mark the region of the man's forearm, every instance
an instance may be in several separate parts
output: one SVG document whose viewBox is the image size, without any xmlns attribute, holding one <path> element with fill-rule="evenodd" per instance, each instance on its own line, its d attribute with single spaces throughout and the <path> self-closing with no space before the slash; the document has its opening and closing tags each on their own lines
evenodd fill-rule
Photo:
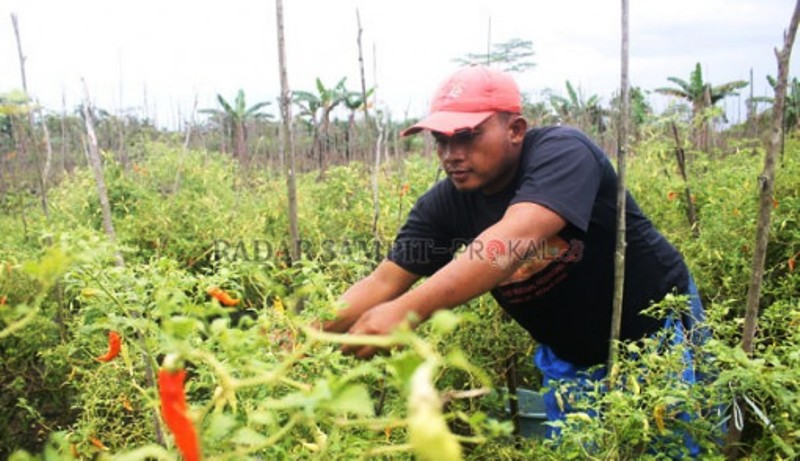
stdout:
<svg viewBox="0 0 800 461">
<path fill-rule="evenodd" d="M 507 265 L 501 266 L 487 258 L 474 256 L 479 253 L 480 243 L 473 242 L 467 250 L 419 286 L 400 297 L 395 302 L 406 305 L 408 311 L 417 315 L 420 321 L 427 320 L 436 310 L 453 308 L 489 291 L 511 275 L 520 264 L 521 258 L 512 259 Z"/>
<path fill-rule="evenodd" d="M 494 288 L 500 283 L 510 277 L 525 259 L 536 254 L 536 245 L 558 232 L 565 226 L 565 222 L 561 217 L 542 206 L 530 203 L 523 203 L 510 206 L 504 219 L 487 229 L 472 242 L 465 251 L 418 287 L 395 300 L 409 313 L 414 312 L 422 321 L 428 318 L 437 310 L 455 307 Z M 494 246 L 494 251 L 488 250 Z"/>
</svg>

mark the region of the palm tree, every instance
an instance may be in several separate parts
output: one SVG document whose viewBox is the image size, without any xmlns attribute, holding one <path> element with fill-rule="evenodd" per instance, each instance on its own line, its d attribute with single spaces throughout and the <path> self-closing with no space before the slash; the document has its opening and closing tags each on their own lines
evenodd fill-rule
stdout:
<svg viewBox="0 0 800 461">
<path fill-rule="evenodd" d="M 244 163 L 248 160 L 247 138 L 246 123 L 252 120 L 258 120 L 272 118 L 273 115 L 260 112 L 263 108 L 270 104 L 270 102 L 259 102 L 248 108 L 245 99 L 245 92 L 240 88 L 232 105 L 219 94 L 217 95 L 217 99 L 222 109 L 205 109 L 200 112 L 217 116 L 223 122 L 224 126 L 232 127 L 233 133 L 234 156 Z"/>
<path fill-rule="evenodd" d="M 737 80 L 714 86 L 710 83 L 704 81 L 701 66 L 698 62 L 688 81 L 675 77 L 670 77 L 666 79 L 677 85 L 677 88 L 665 87 L 654 89 L 655 92 L 684 99 L 691 103 L 692 109 L 692 116 L 696 126 L 695 139 L 698 146 L 707 150 L 709 146 L 710 127 L 706 113 L 706 109 L 713 107 L 717 102 L 729 96 L 738 95 L 738 90 L 747 86 L 749 82 L 742 80 Z"/>
</svg>

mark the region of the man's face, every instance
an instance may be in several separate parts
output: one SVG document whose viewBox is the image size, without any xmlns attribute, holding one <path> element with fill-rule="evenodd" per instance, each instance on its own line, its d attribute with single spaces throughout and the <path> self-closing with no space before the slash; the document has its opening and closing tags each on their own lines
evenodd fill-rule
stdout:
<svg viewBox="0 0 800 461">
<path fill-rule="evenodd" d="M 438 132 L 431 132 L 436 141 L 438 155 L 443 168 L 457 189 L 463 191 L 480 190 L 487 194 L 492 194 L 500 191 L 511 182 L 516 172 L 522 142 L 527 125 L 521 117 L 509 114 L 495 114 L 472 130 L 456 132 L 452 137 Z"/>
</svg>

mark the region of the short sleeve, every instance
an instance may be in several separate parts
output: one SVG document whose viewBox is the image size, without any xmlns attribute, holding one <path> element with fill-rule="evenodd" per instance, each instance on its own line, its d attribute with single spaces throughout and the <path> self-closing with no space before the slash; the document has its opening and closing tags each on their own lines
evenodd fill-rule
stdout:
<svg viewBox="0 0 800 461">
<path fill-rule="evenodd" d="M 557 128 L 530 142 L 523 150 L 521 179 L 515 195 L 510 203 L 531 202 L 547 207 L 584 232 L 588 229 L 601 178 L 601 168 L 596 155 L 588 141 L 584 139 L 574 130 L 565 128 Z"/>
<path fill-rule="evenodd" d="M 433 274 L 452 260 L 455 250 L 453 237 L 444 224 L 448 211 L 442 208 L 441 201 L 442 188 L 435 186 L 420 198 L 412 208 L 406 221 L 398 233 L 387 258 L 412 273 L 423 276 L 429 276 Z"/>
</svg>

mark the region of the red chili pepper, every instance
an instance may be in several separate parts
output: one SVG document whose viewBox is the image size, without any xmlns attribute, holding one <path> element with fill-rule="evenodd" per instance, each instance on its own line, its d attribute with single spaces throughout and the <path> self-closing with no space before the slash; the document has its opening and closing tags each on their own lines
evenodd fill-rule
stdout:
<svg viewBox="0 0 800 461">
<path fill-rule="evenodd" d="M 102 362 L 108 362 L 117 357 L 120 352 L 121 348 L 121 338 L 119 334 L 114 331 L 109 332 L 108 346 L 108 350 L 106 354 L 98 357 L 95 359 Z"/>
<path fill-rule="evenodd" d="M 177 446 L 186 461 L 199 461 L 201 457 L 199 442 L 195 429 L 187 413 L 187 405 L 184 390 L 185 370 L 170 371 L 163 368 L 159 370 L 159 389 L 161 401 L 161 410 L 162 416 L 173 435 Z"/>
<path fill-rule="evenodd" d="M 674 191 L 669 191 L 667 195 L 667 199 L 670 201 L 674 200 L 678 197 L 678 193 Z"/>
<path fill-rule="evenodd" d="M 232 298 L 230 295 L 223 290 L 217 287 L 212 287 L 207 290 L 208 294 L 219 301 L 222 305 L 230 307 L 231 306 L 235 306 L 239 304 L 241 300 Z"/>
<path fill-rule="evenodd" d="M 5 305 L 7 301 L 7 299 L 6 295 L 4 295 L 0 297 L 0 305 Z"/>
</svg>

